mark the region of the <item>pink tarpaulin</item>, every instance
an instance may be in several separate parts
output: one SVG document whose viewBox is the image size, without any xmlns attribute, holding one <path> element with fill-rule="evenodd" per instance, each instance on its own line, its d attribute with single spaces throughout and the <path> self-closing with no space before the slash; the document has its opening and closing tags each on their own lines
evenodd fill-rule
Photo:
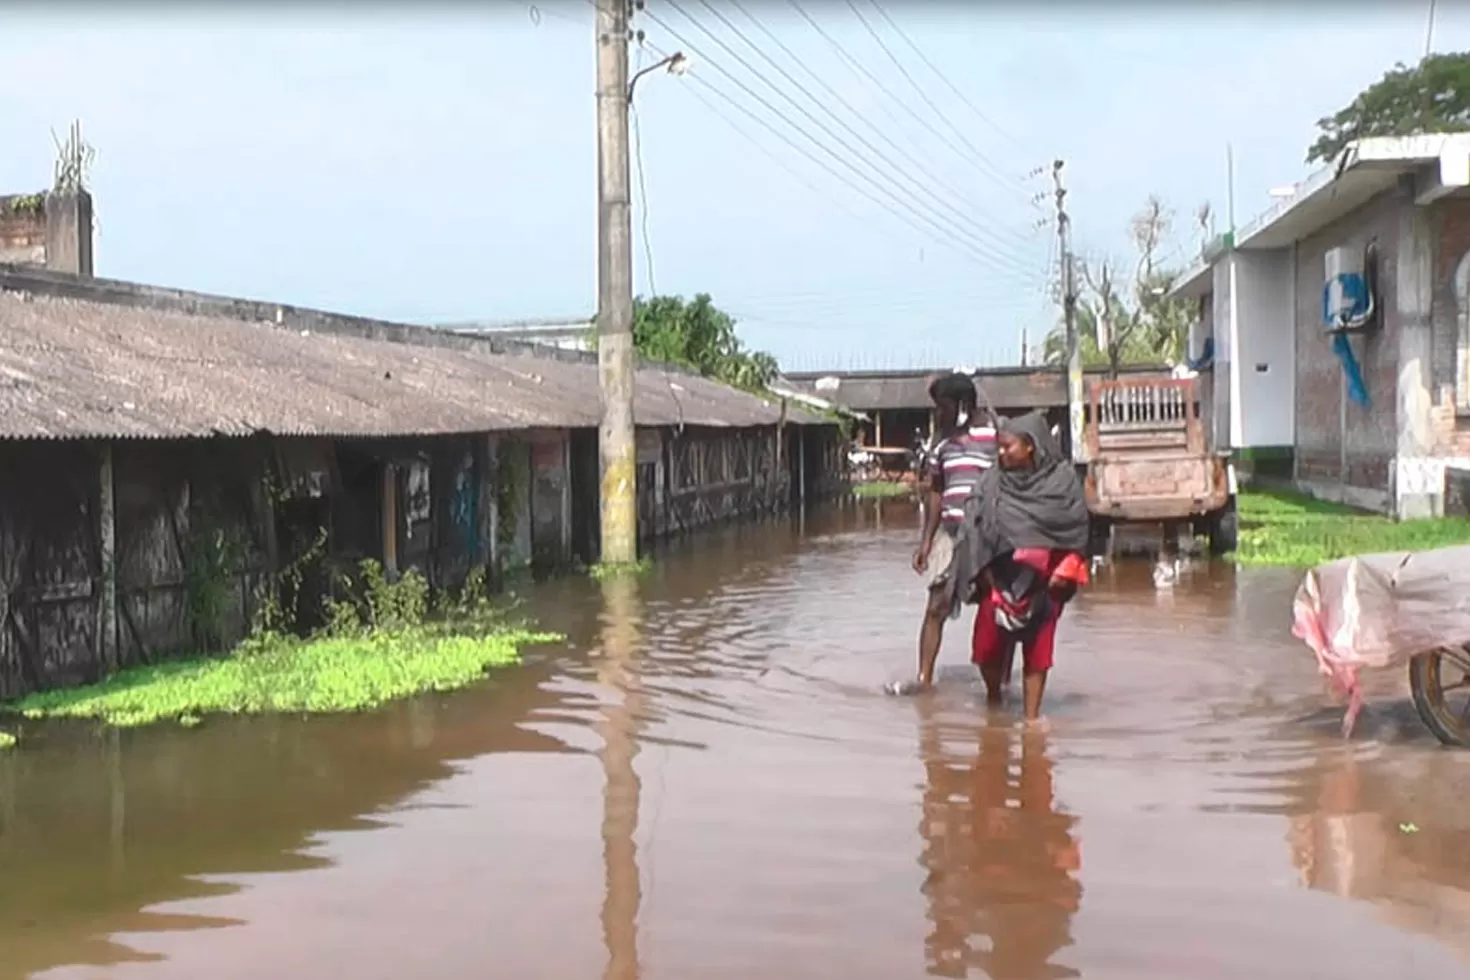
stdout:
<svg viewBox="0 0 1470 980">
<path fill-rule="evenodd" d="M 1403 667 L 1414 655 L 1470 644 L 1470 545 L 1420 552 L 1406 552 L 1357 556 L 1327 563 L 1310 570 L 1298 589 L 1293 605 L 1293 633 L 1313 650 L 1321 670 L 1335 690 L 1349 701 L 1342 728 L 1349 735 L 1362 704 L 1359 670 Z"/>
</svg>

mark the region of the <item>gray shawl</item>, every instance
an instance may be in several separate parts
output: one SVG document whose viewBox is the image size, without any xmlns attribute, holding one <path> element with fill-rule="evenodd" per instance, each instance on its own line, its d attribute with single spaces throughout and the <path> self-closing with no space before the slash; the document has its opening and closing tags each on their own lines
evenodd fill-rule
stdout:
<svg viewBox="0 0 1470 980">
<path fill-rule="evenodd" d="M 970 559 L 977 573 L 999 556 L 1019 548 L 1040 548 L 1087 553 L 1090 520 L 1080 479 L 1071 462 L 1062 453 L 1041 412 L 1034 412 L 1005 422 L 1004 430 L 1027 439 L 1034 446 L 1033 467 L 1025 470 L 1005 470 L 997 464 L 984 474 L 976 487 L 976 521 L 970 539 Z"/>
</svg>

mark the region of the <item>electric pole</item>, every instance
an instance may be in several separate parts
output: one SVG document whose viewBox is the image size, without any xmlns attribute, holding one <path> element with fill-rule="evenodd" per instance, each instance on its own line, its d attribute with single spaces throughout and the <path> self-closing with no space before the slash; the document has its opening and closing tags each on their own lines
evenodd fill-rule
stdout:
<svg viewBox="0 0 1470 980">
<path fill-rule="evenodd" d="M 1084 463 L 1084 403 L 1081 349 L 1076 320 L 1077 297 L 1075 279 L 1075 262 L 1070 245 L 1070 219 L 1065 208 L 1066 190 L 1062 181 L 1063 160 L 1057 159 L 1052 166 L 1061 270 L 1061 280 L 1067 360 L 1067 384 L 1069 411 L 1069 438 L 1073 463 Z"/>
<path fill-rule="evenodd" d="M 629 0 L 596 0 L 597 89 L 598 217 L 597 321 L 601 415 L 599 431 L 601 560 L 608 564 L 628 564 L 637 561 L 637 522 L 632 269 L 629 162 Z"/>
</svg>

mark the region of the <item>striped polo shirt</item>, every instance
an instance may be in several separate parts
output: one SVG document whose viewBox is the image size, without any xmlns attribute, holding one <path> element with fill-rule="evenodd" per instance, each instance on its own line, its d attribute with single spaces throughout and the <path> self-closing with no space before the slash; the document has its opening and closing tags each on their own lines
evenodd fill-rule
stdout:
<svg viewBox="0 0 1470 980">
<path fill-rule="evenodd" d="M 935 447 L 930 457 L 935 488 L 941 493 L 941 520 L 944 525 L 950 528 L 962 522 L 965 502 L 983 472 L 994 464 L 996 457 L 996 431 L 991 426 L 972 426 L 942 440 Z"/>
</svg>

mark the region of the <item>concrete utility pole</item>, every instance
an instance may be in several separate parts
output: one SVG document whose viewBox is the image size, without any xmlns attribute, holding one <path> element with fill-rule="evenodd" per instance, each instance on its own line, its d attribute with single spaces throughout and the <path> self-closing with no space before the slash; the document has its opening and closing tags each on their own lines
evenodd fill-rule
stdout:
<svg viewBox="0 0 1470 980">
<path fill-rule="evenodd" d="M 632 259 L 629 164 L 629 79 L 628 74 L 629 0 L 595 0 L 597 61 L 598 238 L 598 297 L 597 320 L 601 406 L 599 441 L 601 472 L 601 561 L 610 564 L 625 564 L 637 561 L 636 446 L 635 442 Z"/>
<path fill-rule="evenodd" d="M 1084 439 L 1084 399 L 1081 348 L 1076 319 L 1077 296 L 1075 278 L 1075 262 L 1070 245 L 1070 219 L 1065 209 L 1066 191 L 1062 182 L 1063 159 L 1053 162 L 1052 173 L 1055 191 L 1067 359 L 1067 380 L 1069 411 L 1069 437 L 1073 462 L 1078 463 L 1085 462 Z"/>
</svg>

